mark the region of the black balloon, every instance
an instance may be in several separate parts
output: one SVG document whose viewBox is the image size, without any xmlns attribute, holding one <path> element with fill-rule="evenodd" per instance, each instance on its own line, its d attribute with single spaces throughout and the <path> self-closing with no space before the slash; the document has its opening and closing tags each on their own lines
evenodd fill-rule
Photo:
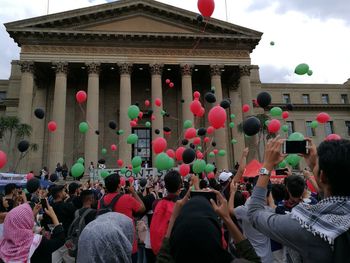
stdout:
<svg viewBox="0 0 350 263">
<path fill-rule="evenodd" d="M 193 149 L 189 148 L 187 149 L 183 152 L 182 159 L 183 157 L 183 162 L 186 164 L 192 163 L 195 159 L 196 155 L 196 153 Z"/>
<path fill-rule="evenodd" d="M 289 111 L 293 111 L 293 107 L 294 109 L 293 104 L 287 104 L 286 107 Z"/>
<path fill-rule="evenodd" d="M 43 109 L 39 108 L 35 109 L 34 113 L 37 118 L 39 119 L 43 119 L 45 115 L 45 113 Z"/>
<path fill-rule="evenodd" d="M 140 152 L 143 150 L 140 148 L 137 149 L 139 153 Z"/>
<path fill-rule="evenodd" d="M 109 123 L 109 127 L 114 130 L 117 128 L 117 125 L 115 121 L 111 120 Z"/>
<path fill-rule="evenodd" d="M 256 134 L 260 131 L 261 125 L 260 120 L 258 118 L 254 117 L 250 117 L 246 119 L 243 124 L 243 130 L 246 135 L 251 136 L 255 135 Z"/>
<path fill-rule="evenodd" d="M 204 19 L 202 15 L 198 14 L 196 18 L 196 20 L 200 23 L 202 23 Z"/>
<path fill-rule="evenodd" d="M 205 136 L 206 134 L 206 129 L 204 128 L 199 128 L 197 132 L 198 135 L 201 136 Z"/>
<path fill-rule="evenodd" d="M 24 140 L 23 140 L 18 143 L 18 147 L 17 147 L 20 152 L 22 153 L 28 150 L 29 146 L 30 145 L 28 141 Z"/>
<path fill-rule="evenodd" d="M 190 142 L 186 139 L 183 139 L 182 141 L 182 145 L 186 145 Z"/>
<path fill-rule="evenodd" d="M 148 115 L 152 115 L 153 114 L 153 110 L 148 110 Z"/>
<path fill-rule="evenodd" d="M 196 146 L 192 143 L 191 142 L 190 147 L 193 149 L 195 149 Z"/>
<path fill-rule="evenodd" d="M 143 178 L 141 180 L 140 178 L 139 184 L 143 189 L 147 184 L 147 179 Z"/>
<path fill-rule="evenodd" d="M 217 143 L 216 145 L 216 142 L 213 141 L 212 144 L 213 147 L 216 147 Z"/>
<path fill-rule="evenodd" d="M 205 95 L 205 100 L 209 103 L 214 103 L 216 102 L 216 98 L 214 94 L 211 92 L 207 92 Z"/>
<path fill-rule="evenodd" d="M 171 129 L 168 127 L 164 127 L 163 130 L 165 132 L 171 132 Z"/>
<path fill-rule="evenodd" d="M 165 113 L 164 117 L 165 116 L 166 117 L 170 117 L 170 114 L 169 113 Z"/>
<path fill-rule="evenodd" d="M 181 103 L 184 103 L 186 101 L 183 99 L 181 99 Z"/>
<path fill-rule="evenodd" d="M 134 105 L 138 107 L 139 107 L 139 102 L 136 102 Z"/>
<path fill-rule="evenodd" d="M 257 97 L 257 102 L 260 107 L 265 108 L 270 105 L 271 101 L 271 95 L 269 93 L 265 92 L 261 92 Z"/>
<path fill-rule="evenodd" d="M 226 99 L 225 99 L 221 101 L 220 106 L 225 109 L 229 108 L 231 103 L 230 100 Z"/>
<path fill-rule="evenodd" d="M 105 164 L 106 163 L 105 159 L 101 159 L 97 161 L 99 162 L 97 163 L 101 164 Z"/>
<path fill-rule="evenodd" d="M 158 129 L 156 129 L 155 132 L 156 134 L 160 134 L 160 130 Z"/>
<path fill-rule="evenodd" d="M 213 88 L 210 92 L 213 94 L 215 94 L 215 90 Z"/>
<path fill-rule="evenodd" d="M 100 135 L 100 131 L 98 130 L 96 130 L 95 133 L 96 135 Z"/>
</svg>

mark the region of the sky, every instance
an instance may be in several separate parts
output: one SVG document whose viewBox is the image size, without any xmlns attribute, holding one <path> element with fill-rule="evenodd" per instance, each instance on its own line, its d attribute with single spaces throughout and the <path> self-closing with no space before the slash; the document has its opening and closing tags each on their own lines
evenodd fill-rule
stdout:
<svg viewBox="0 0 350 263">
<path fill-rule="evenodd" d="M 259 44 L 252 54 L 252 64 L 259 65 L 261 81 L 265 83 L 344 83 L 350 76 L 350 0 L 227 0 L 227 21 L 242 26 L 263 32 L 264 34 Z M 5 30 L 4 23 L 47 14 L 47 0 L 0 0 L 0 79 L 8 79 L 10 72 L 10 62 L 14 59 L 19 59 L 20 50 Z M 110 2 L 106 0 L 50 0 L 49 14 L 53 13 Z M 197 0 L 157 0 L 160 2 L 197 12 Z M 225 0 L 215 0 L 215 10 L 212 17 L 226 21 Z M 299 76 L 294 73 L 294 68 L 301 63 L 307 63 L 313 71 L 313 76 Z M 271 41 L 275 42 L 274 46 L 269 45 Z"/>
</svg>

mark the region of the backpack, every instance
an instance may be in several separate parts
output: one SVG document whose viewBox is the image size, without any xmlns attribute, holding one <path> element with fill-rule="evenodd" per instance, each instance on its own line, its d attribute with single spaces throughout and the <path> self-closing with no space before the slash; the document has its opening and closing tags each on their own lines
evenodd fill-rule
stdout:
<svg viewBox="0 0 350 263">
<path fill-rule="evenodd" d="M 93 211 L 93 209 L 89 208 L 88 207 L 80 216 L 80 209 L 76 211 L 75 212 L 75 218 L 69 228 L 67 235 L 67 239 L 65 245 L 66 246 L 68 250 L 69 256 L 73 257 L 77 257 L 78 248 L 78 244 L 79 238 L 81 233 L 85 227 L 85 218 L 89 213 Z"/>
<path fill-rule="evenodd" d="M 106 196 L 103 196 L 100 200 L 100 207 L 98 211 L 97 215 L 101 215 L 105 213 L 112 212 L 115 205 L 123 194 L 121 192 L 114 197 L 108 205 L 105 203 L 104 198 Z"/>
<path fill-rule="evenodd" d="M 159 201 L 155 209 L 152 219 L 150 227 L 150 231 L 151 247 L 155 255 L 157 255 L 162 245 L 162 243 L 168 229 L 169 222 L 176 202 L 164 199 L 160 201 Z"/>
<path fill-rule="evenodd" d="M 345 260 L 350 258 L 350 250 L 349 252 L 350 244 L 350 228 L 349 230 L 336 238 L 334 242 L 334 247 L 333 254 L 332 263 L 341 263 Z"/>
</svg>

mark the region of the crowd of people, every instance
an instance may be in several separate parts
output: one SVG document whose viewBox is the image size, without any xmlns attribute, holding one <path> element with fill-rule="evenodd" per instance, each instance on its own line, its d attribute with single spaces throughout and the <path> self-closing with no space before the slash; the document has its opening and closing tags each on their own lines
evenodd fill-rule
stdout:
<svg viewBox="0 0 350 263">
<path fill-rule="evenodd" d="M 45 189 L 41 187 L 39 178 L 28 180 L 26 189 L 20 189 L 14 184 L 6 185 L 0 206 L 0 262 L 76 262 L 80 263 L 99 262 L 138 262 L 142 263 L 185 262 L 261 262 L 265 263 L 328 262 L 350 262 L 350 162 L 350 140 L 325 141 L 317 147 L 309 140 L 309 152 L 303 156 L 308 168 L 299 173 L 289 169 L 282 184 L 271 184 L 270 174 L 285 156 L 281 152 L 283 140 L 278 137 L 269 141 L 266 146 L 263 167 L 254 178 L 243 178 L 249 148 L 245 149 L 235 171 L 216 171 L 216 177 L 209 179 L 201 175 L 191 174 L 183 178 L 176 169 L 168 171 L 164 177 L 124 178 L 113 172 L 102 181 L 74 182 L 67 184 L 54 184 Z M 61 174 L 67 168 L 61 167 Z"/>
</svg>

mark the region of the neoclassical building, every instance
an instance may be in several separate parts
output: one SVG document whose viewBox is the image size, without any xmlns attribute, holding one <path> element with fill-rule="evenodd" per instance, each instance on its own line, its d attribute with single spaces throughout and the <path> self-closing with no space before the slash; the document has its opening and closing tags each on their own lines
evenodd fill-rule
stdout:
<svg viewBox="0 0 350 263">
<path fill-rule="evenodd" d="M 176 148 L 183 137 L 183 120 L 192 120 L 197 128 L 209 126 L 207 118 L 194 118 L 189 106 L 192 100 L 194 91 L 199 91 L 207 114 L 212 106 L 204 101 L 203 95 L 214 87 L 218 103 L 224 98 L 230 98 L 232 102 L 228 114 L 234 113 L 236 126 L 250 115 L 262 113 L 262 109 L 253 106 L 252 100 L 263 90 L 270 92 L 273 98 L 272 104 L 283 106 L 293 102 L 294 109 L 288 121 L 291 130 L 300 131 L 321 141 L 329 133 L 337 133 L 349 139 L 350 127 L 350 80 L 343 84 L 328 85 L 274 84 L 260 83 L 259 67 L 251 64 L 250 55 L 261 39 L 262 33 L 215 19 L 202 22 L 197 20 L 197 14 L 151 0 L 121 0 L 111 3 L 13 22 L 5 24 L 7 31 L 21 49 L 20 61 L 13 61 L 10 80 L 0 80 L 0 114 L 18 115 L 22 122 L 30 124 L 34 130 L 30 141 L 39 144 L 39 150 L 30 154 L 22 170 L 37 170 L 46 165 L 52 171 L 58 162 L 71 165 L 80 157 L 84 157 L 86 163 L 95 162 L 101 158 L 106 159 L 108 167 L 116 167 L 116 159 L 122 159 L 128 164 L 133 156 L 140 155 L 151 164 L 154 159 L 151 148 L 151 141 L 158 136 L 164 136 L 163 127 L 171 128 L 171 136 L 166 136 L 169 148 Z M 218 149 L 226 149 L 227 155 L 214 160 L 219 168 L 231 168 L 238 159 L 245 145 L 251 144 L 236 127 L 232 129 L 226 124 L 227 128 L 218 130 L 214 137 Z M 144 114 L 136 127 L 131 128 L 127 114 L 128 105 L 138 103 Z M 327 111 L 332 117 L 332 122 L 314 131 L 308 125 L 320 111 Z M 76 102 L 75 95 L 78 90 L 86 90 L 88 97 L 87 102 L 81 105 Z M 132 146 L 127 144 L 126 139 L 131 132 L 139 136 L 139 142 Z M 162 100 L 162 107 L 155 106 L 145 107 L 144 100 L 154 101 L 158 98 Z M 46 113 L 44 120 L 37 119 L 33 113 L 36 108 L 43 108 Z M 85 134 L 79 133 L 79 124 L 82 120 L 89 123 L 89 131 Z M 117 130 L 123 130 L 125 134 L 119 135 L 108 126 L 111 119 L 117 123 Z M 49 121 L 57 122 L 57 130 L 53 133 L 48 132 L 47 125 Z M 242 113 L 242 104 L 250 104 L 250 112 Z M 111 144 L 119 145 L 117 151 L 113 152 L 109 149 Z M 165 82 L 169 78 L 175 85 L 170 89 Z M 101 154 L 102 148 L 108 149 L 108 155 Z M 153 123 L 151 128 L 146 127 L 147 120 Z M 251 150 L 250 159 L 257 153 Z M 237 140 L 236 144 L 230 144 L 233 138 Z M 155 119 L 151 119 L 152 111 Z M 166 115 L 160 113 L 164 110 Z"/>
</svg>

